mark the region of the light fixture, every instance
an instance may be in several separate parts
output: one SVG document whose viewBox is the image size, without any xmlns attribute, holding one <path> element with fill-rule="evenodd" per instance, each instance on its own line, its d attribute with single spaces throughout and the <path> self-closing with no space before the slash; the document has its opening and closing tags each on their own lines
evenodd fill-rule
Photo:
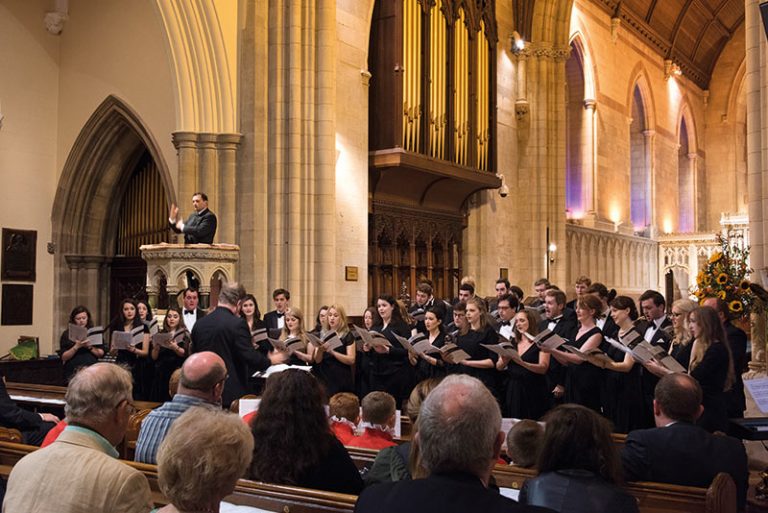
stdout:
<svg viewBox="0 0 768 513">
<path fill-rule="evenodd" d="M 679 65 L 670 59 L 666 59 L 664 62 L 664 70 L 665 80 L 667 80 L 672 76 L 678 77 L 682 75 L 682 71 Z"/>
<path fill-rule="evenodd" d="M 503 174 L 497 173 L 495 176 L 501 180 L 501 185 L 498 190 L 499 195 L 503 198 L 507 197 L 509 193 L 509 189 L 505 182 L 505 178 Z"/>
<path fill-rule="evenodd" d="M 555 260 L 555 256 L 557 249 L 557 245 L 553 242 L 549 244 L 548 249 L 549 262 L 554 264 Z"/>
<path fill-rule="evenodd" d="M 525 41 L 522 37 L 517 31 L 513 31 L 510 37 L 510 41 L 511 51 L 516 55 L 523 51 L 525 47 Z"/>
</svg>

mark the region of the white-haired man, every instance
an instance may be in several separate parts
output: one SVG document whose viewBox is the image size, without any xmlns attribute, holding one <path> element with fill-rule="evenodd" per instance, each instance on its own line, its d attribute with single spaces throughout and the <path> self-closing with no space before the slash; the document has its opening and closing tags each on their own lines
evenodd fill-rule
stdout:
<svg viewBox="0 0 768 513">
<path fill-rule="evenodd" d="M 65 409 L 68 425 L 54 443 L 22 458 L 14 467 L 10 474 L 3 508 L 5 512 L 65 513 L 97 512 L 146 513 L 152 508 L 149 485 L 144 474 L 119 461 L 115 446 L 123 440 L 130 415 L 135 411 L 131 401 L 132 393 L 131 373 L 116 364 L 98 363 L 79 371 L 68 384 Z"/>
<path fill-rule="evenodd" d="M 498 490 L 489 488 L 491 472 L 498 458 L 505 435 L 501 430 L 501 415 L 497 402 L 485 386 L 478 379 L 465 375 L 451 375 L 433 390 L 422 405 L 418 420 L 419 430 L 414 440 L 420 452 L 420 464 L 429 476 L 424 479 L 407 480 L 377 485 L 364 490 L 357 501 L 355 511 L 365 513 L 398 511 L 398 513 L 422 513 L 426 511 L 439 511 L 443 513 L 463 513 L 468 511 L 499 512 L 550 512 L 545 508 L 521 505 L 499 494 Z"/>
</svg>

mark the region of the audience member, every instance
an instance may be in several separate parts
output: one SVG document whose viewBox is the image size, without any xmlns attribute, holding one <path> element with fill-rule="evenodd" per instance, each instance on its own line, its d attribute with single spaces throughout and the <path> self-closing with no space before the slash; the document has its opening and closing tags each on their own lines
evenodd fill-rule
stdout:
<svg viewBox="0 0 768 513">
<path fill-rule="evenodd" d="M 377 450 L 396 445 L 393 438 L 396 416 L 395 399 L 385 392 L 371 392 L 362 399 L 362 419 L 365 426 L 362 435 L 354 437 L 345 444 L 349 446 Z"/>
<path fill-rule="evenodd" d="M 519 499 L 521 503 L 548 507 L 560 513 L 635 513 L 639 512 L 636 500 L 619 486 L 621 482 L 621 465 L 616 447 L 611 437 L 611 427 L 608 421 L 593 411 L 580 405 L 566 404 L 557 407 L 544 416 L 545 432 L 541 451 L 537 465 L 540 476 L 526 481 L 521 491 Z"/>
<path fill-rule="evenodd" d="M 302 370 L 290 369 L 270 376 L 267 380 L 258 415 L 253 421 L 253 434 L 256 442 L 249 478 L 270 483 L 291 485 L 342 493 L 357 494 L 363 489 L 363 482 L 357 469 L 343 445 L 332 433 L 323 405 L 324 400 L 322 387 L 314 376 Z"/>
<path fill-rule="evenodd" d="M 365 478 L 366 485 L 382 482 L 398 481 L 405 479 L 411 479 L 415 473 L 418 477 L 423 477 L 415 467 L 418 457 L 418 451 L 411 441 L 405 441 L 398 445 L 380 450 Z M 411 422 L 411 440 L 418 433 L 418 419 L 421 406 L 428 395 L 441 381 L 437 378 L 431 378 L 418 383 L 410 395 L 405 410 Z"/>
<path fill-rule="evenodd" d="M 249 393 L 248 378 L 255 372 L 264 370 L 274 363 L 282 363 L 286 358 L 285 354 L 273 351 L 268 354 L 268 358 L 253 347 L 250 334 L 245 320 L 237 316 L 241 300 L 245 295 L 244 289 L 236 283 L 230 283 L 223 286 L 219 294 L 218 305 L 215 310 L 198 321 L 192 333 L 192 352 L 211 351 L 217 354 L 224 360 L 228 374 L 224 387 L 222 402 L 224 407 L 228 407 L 233 400 Z"/>
<path fill-rule="evenodd" d="M 522 506 L 488 488 L 492 469 L 498 459 L 505 434 L 500 431 L 501 415 L 496 399 L 478 379 L 465 375 L 450 375 L 429 394 L 422 406 L 418 422 L 419 430 L 413 443 L 419 447 L 419 463 L 427 473 L 426 478 L 378 484 L 363 491 L 356 504 L 355 511 L 364 513 L 397 511 L 401 513 L 436 511 L 447 513 L 473 511 L 494 512 L 525 511 L 547 511 L 538 508 Z"/>
<path fill-rule="evenodd" d="M 159 509 L 157 513 L 202 512 L 218 512 L 221 500 L 233 491 L 238 479 L 244 476 L 253 455 L 254 440 L 246 425 L 236 415 L 220 410 L 192 407 L 175 421 L 158 451 L 158 479 L 160 490 L 171 503 Z"/>
<path fill-rule="evenodd" d="M 332 396 L 329 401 L 329 410 L 331 430 L 338 439 L 345 445 L 355 436 L 355 432 L 360 419 L 360 402 L 358 398 L 355 394 L 347 392 L 341 392 Z"/>
<path fill-rule="evenodd" d="M 685 374 L 679 373 L 663 376 L 656 387 L 653 409 L 656 428 L 632 431 L 628 435 L 622 453 L 622 462 L 627 480 L 651 481 L 689 486 L 708 487 L 719 472 L 726 472 L 733 478 L 737 488 L 739 511 L 744 509 L 748 482 L 747 454 L 743 445 L 739 440 L 725 436 L 711 434 L 695 424 L 704 409 L 702 405 L 702 389 L 695 379 Z"/>
<path fill-rule="evenodd" d="M 536 464 L 542 446 L 544 434 L 544 429 L 540 423 L 529 419 L 523 419 L 513 425 L 507 433 L 507 455 L 510 459 L 510 463 L 525 468 L 533 468 Z"/>
<path fill-rule="evenodd" d="M 98 363 L 80 370 L 70 381 L 65 398 L 66 402 L 65 411 L 69 424 L 54 443 L 24 457 L 14 466 L 9 478 L 3 511 L 48 513 L 119 512 L 146 513 L 152 506 L 149 484 L 143 474 L 119 461 L 115 447 L 123 440 L 130 415 L 135 411 L 132 402 L 132 386 L 130 373 L 120 366 L 108 363 Z"/>
<path fill-rule="evenodd" d="M 135 461 L 152 464 L 156 463 L 157 450 L 174 422 L 185 412 L 193 406 L 207 404 L 220 407 L 226 374 L 225 362 L 213 352 L 202 352 L 191 355 L 182 366 L 178 392 L 174 395 L 172 400 L 151 411 L 142 422 L 135 453 Z"/>
<path fill-rule="evenodd" d="M 47 434 L 59 420 L 58 416 L 48 413 L 36 413 L 20 408 L 10 397 L 7 391 L 4 376 L 0 375 L 0 426 L 20 430 L 24 444 L 40 446 Z"/>
</svg>

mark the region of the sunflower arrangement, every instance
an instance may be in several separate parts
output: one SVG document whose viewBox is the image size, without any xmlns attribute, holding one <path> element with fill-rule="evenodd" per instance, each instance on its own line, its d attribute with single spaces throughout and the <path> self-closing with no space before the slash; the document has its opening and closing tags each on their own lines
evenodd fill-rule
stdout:
<svg viewBox="0 0 768 513">
<path fill-rule="evenodd" d="M 734 318 L 740 318 L 748 315 L 755 305 L 755 297 L 750 287 L 749 275 L 752 271 L 747 264 L 750 248 L 731 243 L 730 239 L 718 234 L 716 240 L 721 248 L 713 253 L 706 264 L 700 271 L 697 277 L 696 286 L 692 292 L 700 302 L 709 297 L 718 297 L 726 302 L 731 313 Z"/>
</svg>

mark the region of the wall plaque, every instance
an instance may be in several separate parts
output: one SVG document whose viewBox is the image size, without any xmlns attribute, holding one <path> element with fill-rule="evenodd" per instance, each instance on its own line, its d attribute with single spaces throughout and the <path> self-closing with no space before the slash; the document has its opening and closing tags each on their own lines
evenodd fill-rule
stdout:
<svg viewBox="0 0 768 513">
<path fill-rule="evenodd" d="M 5 325 L 33 325 L 33 285 L 19 284 L 2 284 L 2 311 L 0 315 L 0 324 Z"/>
<path fill-rule="evenodd" d="M 36 279 L 36 244 L 37 232 L 33 231 L 19 230 L 4 228 L 2 230 L 2 264 L 1 277 L 3 281 L 30 281 L 34 282 Z"/>
</svg>

